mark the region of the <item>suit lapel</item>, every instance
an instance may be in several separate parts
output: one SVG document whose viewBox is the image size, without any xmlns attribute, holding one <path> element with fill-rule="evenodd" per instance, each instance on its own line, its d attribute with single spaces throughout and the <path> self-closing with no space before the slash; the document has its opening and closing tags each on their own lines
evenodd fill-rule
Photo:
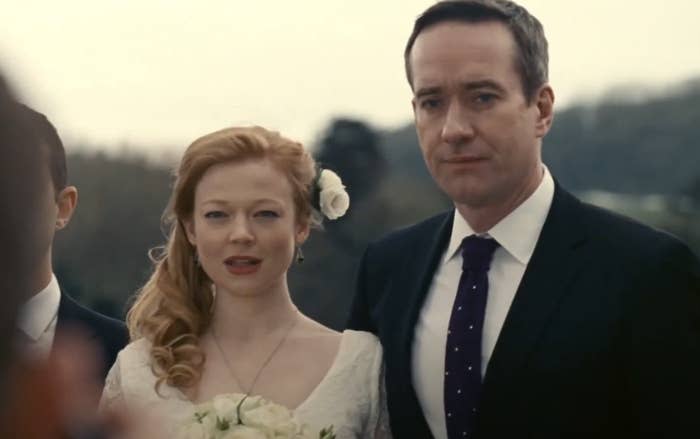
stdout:
<svg viewBox="0 0 700 439">
<path fill-rule="evenodd" d="M 64 332 L 73 330 L 77 327 L 81 328 L 83 334 L 91 339 L 95 338 L 96 334 L 89 330 L 90 326 L 86 320 L 85 312 L 83 310 L 75 301 L 62 290 L 59 306 L 56 326 L 57 332 Z"/>
<path fill-rule="evenodd" d="M 58 312 L 57 329 L 63 330 L 73 325 L 79 318 L 77 305 L 67 296 L 62 289 Z"/>
<path fill-rule="evenodd" d="M 579 223 L 580 202 L 557 185 L 555 191 L 553 202 L 534 251 L 506 318 L 490 361 L 483 385 L 482 416 L 486 417 L 492 410 L 495 415 L 498 410 L 499 401 L 512 396 L 513 387 L 509 386 L 509 382 L 526 361 L 529 353 L 535 348 L 538 338 L 543 332 L 552 314 L 556 309 L 560 300 L 569 289 L 588 257 L 588 253 L 585 248 L 585 231 Z"/>
<path fill-rule="evenodd" d="M 411 437 L 422 438 L 431 437 L 431 433 L 423 415 L 412 381 L 412 350 L 416 323 L 431 283 L 434 272 L 449 241 L 454 215 L 450 212 L 436 218 L 416 240 L 411 248 L 391 289 L 389 309 L 407 310 L 397 316 L 395 332 L 397 351 L 397 364 L 402 365 L 397 371 L 400 377 L 395 381 L 401 385 L 400 389 L 403 419 L 401 421 L 403 432 L 394 432 L 400 437 Z"/>
<path fill-rule="evenodd" d="M 438 264 L 449 241 L 453 220 L 452 212 L 442 217 L 437 229 L 429 234 L 425 234 L 417 243 L 413 253 L 409 256 L 405 272 L 404 283 L 400 284 L 400 290 L 393 293 L 395 297 L 400 295 L 405 307 L 408 311 L 404 316 L 401 326 L 401 337 L 403 345 L 401 351 L 405 364 L 411 364 L 412 349 L 416 323 L 432 281 L 433 276 Z"/>
</svg>

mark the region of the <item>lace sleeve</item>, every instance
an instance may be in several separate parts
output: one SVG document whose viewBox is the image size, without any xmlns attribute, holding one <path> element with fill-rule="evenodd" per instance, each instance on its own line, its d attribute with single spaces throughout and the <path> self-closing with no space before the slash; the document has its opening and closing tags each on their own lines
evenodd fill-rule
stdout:
<svg viewBox="0 0 700 439">
<path fill-rule="evenodd" d="M 373 425 L 369 425 L 373 431 L 372 438 L 377 439 L 391 439 L 392 437 L 390 428 L 388 411 L 386 399 L 386 392 L 384 376 L 384 372 L 383 351 L 381 345 L 377 339 L 377 344 L 374 370 L 377 371 L 373 375 L 373 381 L 371 384 L 373 388 L 372 414 L 370 418 Z"/>
<path fill-rule="evenodd" d="M 384 369 L 382 364 L 382 367 L 379 379 L 379 391 L 377 404 L 378 414 L 374 436 L 375 439 L 391 439 L 392 437 L 390 427 L 389 418 L 386 395 L 386 391 L 384 377 Z"/>
<path fill-rule="evenodd" d="M 126 406 L 121 383 L 121 377 L 119 356 L 117 358 L 106 377 L 104 390 L 100 399 L 98 411 L 101 413 L 109 412 L 122 409 Z"/>
</svg>

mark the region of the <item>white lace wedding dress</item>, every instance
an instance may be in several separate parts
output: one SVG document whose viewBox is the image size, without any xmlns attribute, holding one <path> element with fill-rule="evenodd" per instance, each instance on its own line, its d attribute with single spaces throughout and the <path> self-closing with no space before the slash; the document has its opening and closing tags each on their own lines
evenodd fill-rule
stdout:
<svg viewBox="0 0 700 439">
<path fill-rule="evenodd" d="M 383 382 L 382 350 L 378 339 L 372 334 L 360 331 L 346 330 L 342 335 L 338 353 L 327 374 L 307 398 L 294 411 L 295 418 L 311 426 L 311 431 L 318 431 L 333 424 L 337 439 L 390 438 Z M 168 438 L 181 423 L 192 414 L 194 405 L 176 388 L 163 384 L 157 394 L 154 387 L 156 379 L 151 370 L 149 352 L 151 342 L 141 339 L 131 343 L 120 352 L 108 375 L 100 404 L 102 410 L 115 405 L 125 407 L 130 411 L 147 414 L 151 420 L 162 426 Z"/>
</svg>

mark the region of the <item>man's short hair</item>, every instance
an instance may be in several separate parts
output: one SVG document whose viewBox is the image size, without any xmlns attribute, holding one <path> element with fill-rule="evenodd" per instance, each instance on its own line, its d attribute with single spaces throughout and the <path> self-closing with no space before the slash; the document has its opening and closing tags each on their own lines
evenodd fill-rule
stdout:
<svg viewBox="0 0 700 439">
<path fill-rule="evenodd" d="M 67 186 L 67 170 L 65 149 L 56 129 L 47 118 L 44 114 L 40 113 L 25 105 L 20 104 L 20 111 L 28 126 L 32 129 L 39 144 L 34 145 L 37 149 L 37 157 L 41 157 L 39 147 L 43 147 L 47 155 L 49 168 L 54 187 L 57 194 Z"/>
<path fill-rule="evenodd" d="M 413 80 L 410 63 L 410 54 L 416 39 L 421 32 L 427 28 L 443 22 L 460 22 L 475 23 L 491 21 L 497 21 L 503 23 L 510 31 L 513 36 L 517 47 L 516 60 L 516 67 L 520 77 L 524 95 L 529 102 L 533 99 L 537 89 L 548 81 L 548 45 L 541 23 L 523 7 L 507 0 L 445 0 L 437 3 L 426 10 L 416 19 L 413 30 L 407 42 L 404 54 L 406 74 L 410 85 L 413 87 Z"/>
</svg>

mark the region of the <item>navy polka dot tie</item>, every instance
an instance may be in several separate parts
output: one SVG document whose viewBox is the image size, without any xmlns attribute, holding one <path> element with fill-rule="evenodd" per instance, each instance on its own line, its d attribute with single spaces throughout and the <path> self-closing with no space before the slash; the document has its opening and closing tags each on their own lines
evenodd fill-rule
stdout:
<svg viewBox="0 0 700 439">
<path fill-rule="evenodd" d="M 488 274 L 493 254 L 499 244 L 493 239 L 483 238 L 472 235 L 462 241 L 463 268 L 449 323 L 447 338 L 445 362 L 444 397 L 447 430 L 449 439 L 469 438 L 473 430 L 479 403 L 482 377 L 481 370 L 482 336 L 488 289 Z"/>
</svg>

